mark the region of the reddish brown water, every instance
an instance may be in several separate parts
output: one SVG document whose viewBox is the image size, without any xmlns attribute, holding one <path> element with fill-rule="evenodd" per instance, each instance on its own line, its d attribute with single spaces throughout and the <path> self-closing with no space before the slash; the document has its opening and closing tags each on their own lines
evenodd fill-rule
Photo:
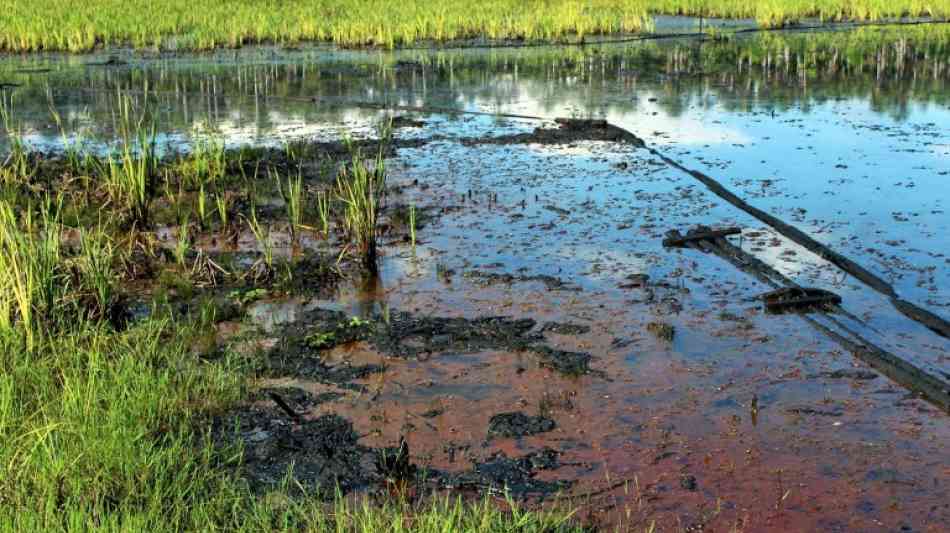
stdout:
<svg viewBox="0 0 950 533">
<path fill-rule="evenodd" d="M 430 177 L 425 158 L 405 157 L 414 164 L 397 170 L 400 182 L 429 181 L 433 187 L 406 192 L 420 205 L 447 211 L 420 233 L 422 242 L 413 253 L 406 244 L 387 248 L 382 278 L 372 291 L 343 292 L 340 303 L 355 314 L 388 309 L 433 316 L 477 317 L 495 315 L 591 326 L 591 332 L 578 335 L 545 334 L 554 348 L 592 353 L 594 374 L 570 378 L 540 367 L 532 354 L 498 352 L 436 355 L 423 361 L 385 358 L 365 343 L 337 348 L 324 359 L 336 363 L 386 363 L 388 370 L 363 381 L 369 392 L 347 392 L 344 399 L 317 407 L 311 415 L 338 413 L 351 420 L 367 445 L 392 446 L 401 435 L 407 437 L 414 462 L 440 470 L 462 471 L 500 451 L 516 457 L 548 446 L 561 452 L 562 468 L 537 474 L 542 479 L 576 481 L 559 500 L 601 526 L 641 531 L 655 524 L 658 531 L 862 531 L 901 530 L 944 531 L 950 515 L 945 486 L 950 479 L 950 452 L 944 444 L 950 433 L 945 414 L 885 378 L 851 379 L 834 375 L 835 371 L 869 370 L 845 350 L 808 327 L 798 316 L 765 315 L 755 296 L 767 289 L 720 259 L 692 251 L 665 251 L 659 244 L 660 230 L 711 221 L 738 224 L 754 235 L 742 245 L 797 278 L 826 284 L 846 296 L 844 305 L 868 323 L 863 333 L 912 360 L 945 361 L 945 341 L 908 321 L 896 332 L 880 325 L 900 319 L 890 307 L 856 282 L 836 283 L 828 265 L 731 210 L 673 170 L 656 169 L 646 178 L 635 171 L 618 171 L 615 162 L 625 160 L 635 169 L 650 167 L 646 154 L 608 143 L 593 143 L 569 149 L 540 147 L 462 148 L 446 145 L 431 159 L 453 168 L 453 177 Z M 490 416 L 511 411 L 548 415 L 556 421 L 556 430 L 519 439 L 486 439 Z M 538 281 L 484 284 L 467 272 L 519 273 L 556 275 L 573 286 L 551 289 Z M 498 194 L 498 203 L 460 199 L 478 176 L 484 191 Z M 652 289 L 620 288 L 629 274 L 649 274 Z M 476 164 L 486 151 L 509 165 L 489 173 Z M 647 327 L 653 321 L 674 326 L 672 342 L 655 337 Z M 320 393 L 328 386 L 292 379 L 280 382 Z M 544 183 L 538 200 L 521 188 L 530 183 Z M 444 413 L 429 419 L 421 415 L 436 409 Z M 650 187 L 650 193 L 618 191 Z"/>
</svg>

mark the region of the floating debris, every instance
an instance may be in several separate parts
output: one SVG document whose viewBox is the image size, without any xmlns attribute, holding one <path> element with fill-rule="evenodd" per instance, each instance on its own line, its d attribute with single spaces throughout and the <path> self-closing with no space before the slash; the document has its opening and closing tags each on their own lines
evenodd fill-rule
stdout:
<svg viewBox="0 0 950 533">
<path fill-rule="evenodd" d="M 647 324 L 646 329 L 656 337 L 661 340 L 669 342 L 673 340 L 675 333 L 675 328 L 671 325 L 659 322 L 652 322 Z"/>
</svg>

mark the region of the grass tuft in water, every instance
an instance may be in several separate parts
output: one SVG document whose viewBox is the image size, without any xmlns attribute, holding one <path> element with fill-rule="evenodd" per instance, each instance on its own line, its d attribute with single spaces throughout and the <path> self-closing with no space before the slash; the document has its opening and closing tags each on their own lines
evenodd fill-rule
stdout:
<svg viewBox="0 0 950 533">
<path fill-rule="evenodd" d="M 0 185 L 17 185 L 30 183 L 35 172 L 30 160 L 30 150 L 24 138 L 22 127 L 14 118 L 15 106 L 12 98 L 0 92 L 0 121 L 9 144 L 9 153 L 0 163 Z"/>
<path fill-rule="evenodd" d="M 386 190 L 386 170 L 381 150 L 372 165 L 368 165 L 358 149 L 354 149 L 351 163 L 343 168 L 338 176 L 336 191 L 337 197 L 344 207 L 343 216 L 343 224 L 347 238 L 354 247 L 365 268 L 374 273 L 377 269 L 377 250 L 378 222 Z"/>
<path fill-rule="evenodd" d="M 302 225 L 304 198 L 303 175 L 299 171 L 294 175 L 287 176 L 286 181 L 282 180 L 279 174 L 271 172 L 271 178 L 276 184 L 278 192 L 285 204 L 285 208 L 288 218 L 288 223 L 292 238 L 296 239 Z"/>
<path fill-rule="evenodd" d="M 148 223 L 149 208 L 155 188 L 154 178 L 158 162 L 156 154 L 156 128 L 146 109 L 136 117 L 131 97 L 119 95 L 119 125 L 121 145 L 115 153 L 111 153 L 98 163 L 99 173 L 104 178 L 113 201 L 126 208 L 133 223 L 144 225 Z"/>
</svg>

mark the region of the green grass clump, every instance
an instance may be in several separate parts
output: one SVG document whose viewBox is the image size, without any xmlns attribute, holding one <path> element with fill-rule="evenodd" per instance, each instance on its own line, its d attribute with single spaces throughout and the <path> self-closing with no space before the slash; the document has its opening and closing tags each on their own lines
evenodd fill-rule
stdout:
<svg viewBox="0 0 950 533">
<path fill-rule="evenodd" d="M 59 308 L 65 299 L 64 280 L 66 273 L 59 238 L 59 225 L 53 208 L 48 203 L 40 213 L 41 223 L 36 223 L 33 210 L 27 207 L 19 217 L 13 206 L 5 201 L 0 201 L 0 330 L 19 331 L 27 352 L 32 352 L 54 320 L 60 316 Z"/>
<path fill-rule="evenodd" d="M 120 94 L 118 100 L 119 131 L 121 144 L 117 151 L 92 164 L 98 170 L 98 174 L 105 182 L 110 195 L 115 203 L 126 208 L 133 223 L 147 225 L 150 204 L 155 191 L 155 176 L 158 159 L 156 153 L 156 127 L 147 108 L 140 111 L 136 110 L 131 98 Z"/>
<path fill-rule="evenodd" d="M 171 323 L 154 321 L 120 334 L 102 323 L 86 322 L 75 326 L 71 333 L 50 337 L 31 353 L 19 350 L 21 330 L 4 329 L 0 334 L 0 348 L 5 354 L 0 375 L 0 523 L 17 530 L 101 529 L 116 530 L 151 522 L 165 530 L 190 522 L 195 488 L 210 485 L 217 475 L 211 467 L 210 450 L 197 446 L 191 424 L 199 411 L 234 397 L 238 378 L 222 365 L 201 364 L 188 349 L 186 336 L 173 334 Z"/>
<path fill-rule="evenodd" d="M 357 148 L 353 154 L 352 163 L 341 170 L 337 180 L 337 197 L 344 207 L 343 221 L 346 234 L 353 245 L 365 268 L 372 272 L 377 270 L 377 250 L 378 222 L 386 192 L 386 172 L 382 148 L 371 165 L 367 165 Z"/>
<path fill-rule="evenodd" d="M 0 98 L 0 125 L 9 145 L 8 154 L 0 159 L 0 185 L 15 185 L 29 183 L 34 173 L 33 165 L 30 160 L 30 149 L 24 139 L 22 126 L 15 118 L 15 106 L 12 98 L 2 94 Z"/>
</svg>

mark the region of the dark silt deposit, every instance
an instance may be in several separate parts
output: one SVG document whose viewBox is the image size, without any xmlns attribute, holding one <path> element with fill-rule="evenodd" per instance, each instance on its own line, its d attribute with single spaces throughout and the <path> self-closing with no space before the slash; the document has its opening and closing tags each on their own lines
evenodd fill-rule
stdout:
<svg viewBox="0 0 950 533">
<path fill-rule="evenodd" d="M 642 140 L 625 130 L 609 123 L 602 119 L 581 119 L 559 118 L 555 120 L 557 127 L 537 127 L 532 132 L 503 136 L 478 139 L 467 139 L 462 142 L 467 145 L 490 144 L 536 144 L 549 145 L 568 144 L 583 141 L 599 141 L 623 143 L 629 142 L 635 146 L 643 146 Z"/>
<path fill-rule="evenodd" d="M 555 276 L 539 274 L 535 275 L 500 273 L 477 270 L 470 270 L 463 273 L 466 278 L 477 282 L 484 285 L 499 284 L 510 285 L 514 283 L 522 283 L 535 282 L 543 284 L 547 290 L 556 290 L 579 291 L 580 288 Z M 569 214 L 567 211 L 563 214 Z"/>
<path fill-rule="evenodd" d="M 586 333 L 590 328 L 573 325 L 548 324 L 535 333 L 537 322 L 531 319 L 512 319 L 504 317 L 458 318 L 415 316 L 408 313 L 394 312 L 386 320 L 378 316 L 371 320 L 350 316 L 338 311 L 317 308 L 311 311 L 299 321 L 288 325 L 281 332 L 282 339 L 269 355 L 267 373 L 274 376 L 286 375 L 308 377 L 328 383 L 339 384 L 361 378 L 375 372 L 382 371 L 381 367 L 370 365 L 331 369 L 321 362 L 321 351 L 359 341 L 365 341 L 387 356 L 395 358 L 427 359 L 438 354 L 460 354 L 491 350 L 535 353 L 540 365 L 571 376 L 589 372 L 590 354 L 553 349 L 546 344 L 542 331 L 558 331 L 570 335 Z"/>
<path fill-rule="evenodd" d="M 545 481 L 537 479 L 536 475 L 540 471 L 557 469 L 560 465 L 558 452 L 549 448 L 545 448 L 522 457 L 511 458 L 502 453 L 496 454 L 484 462 L 475 465 L 472 471 L 451 475 L 445 475 L 439 482 L 445 486 L 460 489 L 475 489 L 492 493 L 501 493 L 506 492 L 516 498 L 524 498 L 551 495 L 569 488 L 571 483 L 567 481 Z"/>
<path fill-rule="evenodd" d="M 376 453 L 358 444 L 358 436 L 354 431 L 351 423 L 339 416 L 327 415 L 315 419 L 298 421 L 289 419 L 277 409 L 250 407 L 222 416 L 214 421 L 213 435 L 224 447 L 238 442 L 244 449 L 243 462 L 239 468 L 243 476 L 255 490 L 265 491 L 280 484 L 289 474 L 308 491 L 317 491 L 328 499 L 333 499 L 335 486 L 346 492 L 368 486 L 372 476 L 363 465 Z"/>
<path fill-rule="evenodd" d="M 495 437 L 504 438 L 520 437 L 542 433 L 553 430 L 556 426 L 554 420 L 541 416 L 531 416 L 518 412 L 511 413 L 503 413 L 495 415 L 489 420 L 488 435 L 489 438 Z"/>
</svg>

